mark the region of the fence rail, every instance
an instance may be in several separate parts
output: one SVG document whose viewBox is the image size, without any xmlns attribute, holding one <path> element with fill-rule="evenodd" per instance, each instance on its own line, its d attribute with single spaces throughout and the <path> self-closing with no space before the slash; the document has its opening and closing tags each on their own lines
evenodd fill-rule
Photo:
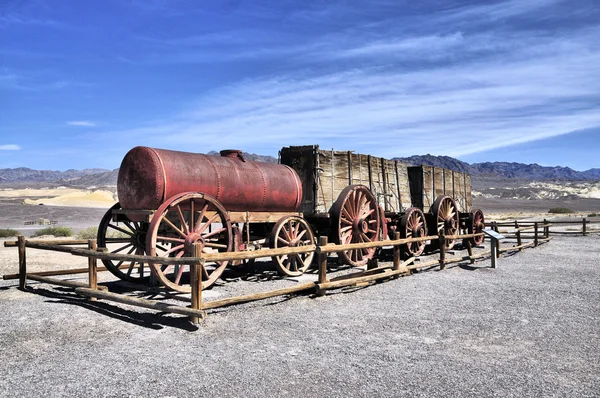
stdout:
<svg viewBox="0 0 600 398">
<path fill-rule="evenodd" d="M 442 235 L 403 239 L 399 239 L 396 231 L 392 231 L 390 239 L 382 241 L 347 244 L 329 244 L 327 237 L 320 237 L 315 245 L 299 247 L 289 247 L 251 251 L 204 254 L 199 244 L 195 244 L 192 252 L 181 258 L 169 258 L 168 263 L 173 264 L 190 266 L 192 293 L 191 308 L 165 304 L 156 301 L 131 297 L 106 291 L 106 287 L 97 284 L 97 272 L 106 270 L 106 267 L 97 267 L 97 260 L 110 260 L 118 262 L 141 262 L 157 264 L 165 263 L 164 257 L 129 254 L 110 253 L 104 248 L 96 248 L 96 240 L 55 240 L 31 241 L 19 236 L 17 241 L 5 241 L 5 247 L 18 247 L 19 257 L 19 274 L 3 275 L 4 279 L 19 279 L 19 287 L 25 290 L 27 279 L 63 286 L 73 287 L 78 294 L 94 300 L 98 298 L 133 305 L 191 316 L 193 322 L 197 323 L 205 315 L 204 310 L 277 296 L 309 291 L 315 291 L 319 297 L 330 289 L 367 284 L 386 279 L 396 278 L 404 274 L 410 274 L 412 270 L 438 266 L 442 269 L 448 264 L 466 261 L 474 263 L 476 259 L 491 256 L 494 268 L 496 258 L 509 251 L 520 251 L 528 247 L 534 247 L 551 239 L 550 234 L 559 232 L 550 230 L 553 225 L 582 223 L 582 234 L 597 232 L 586 228 L 589 222 L 585 219 L 575 222 L 554 222 L 546 220 L 542 222 L 519 222 L 503 223 L 493 222 L 491 227 L 497 231 L 500 226 L 513 228 L 505 232 L 508 238 L 517 240 L 516 245 L 500 248 L 500 242 L 494 241 L 496 246 L 492 245 L 492 249 L 474 253 L 469 239 L 484 235 L 484 233 L 446 236 Z M 240 260 L 306 253 L 316 253 L 318 268 L 318 280 L 276 290 L 212 301 L 202 302 L 202 280 L 197 276 L 202 275 L 202 268 L 206 262 Z M 327 264 L 329 254 L 352 250 L 385 247 L 392 247 L 393 253 L 392 265 L 379 266 L 376 259 L 370 260 L 366 271 L 361 271 L 329 280 Z M 55 251 L 88 258 L 88 268 L 28 273 L 26 265 L 26 248 Z M 402 261 L 404 244 L 437 240 L 439 248 L 439 259 L 416 263 L 415 257 Z M 464 239 L 468 256 L 447 257 L 448 251 L 445 244 L 446 239 Z M 52 276 L 81 273 L 88 272 L 89 283 L 52 278 Z M 88 247 L 69 247 L 84 244 Z"/>
</svg>

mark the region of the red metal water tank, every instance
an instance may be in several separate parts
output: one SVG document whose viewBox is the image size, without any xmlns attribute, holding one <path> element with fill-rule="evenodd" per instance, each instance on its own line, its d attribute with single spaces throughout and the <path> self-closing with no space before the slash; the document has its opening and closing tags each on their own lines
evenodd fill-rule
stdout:
<svg viewBox="0 0 600 398">
<path fill-rule="evenodd" d="M 229 211 L 297 211 L 302 198 L 302 185 L 298 175 L 293 169 L 285 165 L 248 161 L 244 160 L 240 151 L 234 150 L 221 151 L 221 156 L 216 156 L 144 147 L 139 146 L 130 150 L 123 159 L 119 172 L 117 190 L 122 209 L 157 209 L 164 201 L 177 194 L 185 192 L 199 192 L 212 195 Z"/>
</svg>

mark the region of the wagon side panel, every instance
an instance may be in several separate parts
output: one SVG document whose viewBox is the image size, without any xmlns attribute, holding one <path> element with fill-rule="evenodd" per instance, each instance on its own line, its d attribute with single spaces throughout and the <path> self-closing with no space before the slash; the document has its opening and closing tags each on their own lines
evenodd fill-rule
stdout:
<svg viewBox="0 0 600 398">
<path fill-rule="evenodd" d="M 433 167 L 433 174 L 434 182 L 433 180 L 434 188 L 434 196 L 433 194 L 434 199 L 441 195 L 445 195 L 444 176 L 444 169 L 442 168 L 437 167 Z"/>
<path fill-rule="evenodd" d="M 454 198 L 459 210 L 464 212 L 467 206 L 465 186 L 465 174 L 458 172 L 454 172 Z"/>
<path fill-rule="evenodd" d="M 399 212 L 406 210 L 412 206 L 412 201 L 408 167 L 406 164 L 398 161 L 394 161 L 395 176 L 396 182 L 396 188 L 398 192 Z"/>
<path fill-rule="evenodd" d="M 465 207 L 462 211 L 466 212 L 470 211 L 473 207 L 472 198 L 472 194 L 471 177 L 469 174 L 465 174 L 465 185 L 466 199 L 466 203 Z"/>
<path fill-rule="evenodd" d="M 455 198 L 454 180 L 453 176 L 454 172 L 453 171 L 448 169 L 444 169 L 444 181 L 445 193 L 446 195 Z"/>
<path fill-rule="evenodd" d="M 295 146 L 291 147 L 283 147 L 280 153 L 280 162 L 294 169 L 298 174 L 302 183 L 303 196 L 299 211 L 305 213 L 312 213 L 316 211 L 317 185 L 314 172 L 316 164 L 315 152 L 318 147 L 312 146 Z"/>
</svg>

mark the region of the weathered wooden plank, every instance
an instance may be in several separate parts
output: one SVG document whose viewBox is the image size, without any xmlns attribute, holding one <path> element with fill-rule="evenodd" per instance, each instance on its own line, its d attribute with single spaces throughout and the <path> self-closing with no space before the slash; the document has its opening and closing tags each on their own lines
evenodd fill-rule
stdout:
<svg viewBox="0 0 600 398">
<path fill-rule="evenodd" d="M 314 290 L 316 286 L 316 282 L 307 282 L 302 284 L 270 291 L 234 297 L 206 302 L 202 304 L 202 309 L 212 309 L 237 304 L 254 301 L 290 294 L 297 293 L 304 291 Z"/>
<path fill-rule="evenodd" d="M 75 239 L 67 240 L 58 239 L 42 240 L 37 240 L 37 239 L 32 241 L 39 243 L 51 244 L 60 245 L 81 245 L 86 244 L 89 242 L 86 240 L 73 240 Z M 18 241 L 5 241 L 4 244 L 5 247 L 17 247 L 18 245 Z"/>
<path fill-rule="evenodd" d="M 80 287 L 89 288 L 89 283 L 61 279 L 48 277 L 32 274 L 28 274 L 27 277 L 28 280 L 33 280 L 39 282 L 55 285 L 67 287 L 71 287 L 75 288 Z M 107 286 L 97 285 L 97 288 L 101 290 L 107 290 Z"/>
<path fill-rule="evenodd" d="M 233 223 L 254 222 L 277 222 L 281 218 L 285 216 L 302 216 L 303 213 L 299 212 L 229 212 L 230 221 Z M 211 214 L 207 214 L 207 218 L 211 216 Z"/>
<path fill-rule="evenodd" d="M 194 317 L 204 317 L 206 313 L 202 310 L 198 310 L 177 305 L 173 305 L 155 300 L 151 300 L 127 296 L 115 293 L 95 290 L 83 287 L 75 288 L 75 293 L 82 296 L 93 297 L 110 301 L 114 301 L 124 304 L 156 310 L 162 312 L 174 313 Z"/>
</svg>

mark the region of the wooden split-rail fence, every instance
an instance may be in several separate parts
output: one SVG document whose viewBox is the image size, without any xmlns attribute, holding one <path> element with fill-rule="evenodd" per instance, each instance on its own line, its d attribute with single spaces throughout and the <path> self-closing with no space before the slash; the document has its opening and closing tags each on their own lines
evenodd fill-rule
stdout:
<svg viewBox="0 0 600 398">
<path fill-rule="evenodd" d="M 475 253 L 469 242 L 471 238 L 483 235 L 485 233 L 450 236 L 443 235 L 404 239 L 399 239 L 395 231 L 389 240 L 340 245 L 328 243 L 328 237 L 319 237 L 317 245 L 238 252 L 214 253 L 202 253 L 200 245 L 196 244 L 193 252 L 186 257 L 168 259 L 170 264 L 190 265 L 191 307 L 165 303 L 160 301 L 133 297 L 108 291 L 107 287 L 98 284 L 97 273 L 107 268 L 97 266 L 97 260 L 105 259 L 120 262 L 139 262 L 160 264 L 165 261 L 162 257 L 112 253 L 97 248 L 95 239 L 87 240 L 52 240 L 48 241 L 26 240 L 24 236 L 19 236 L 17 241 L 5 241 L 5 247 L 18 247 L 19 269 L 18 274 L 4 275 L 3 279 L 19 279 L 19 287 L 25 290 L 28 280 L 74 288 L 77 294 L 94 300 L 100 299 L 177 314 L 189 316 L 194 324 L 206 317 L 206 310 L 273 297 L 311 291 L 322 297 L 327 290 L 368 284 L 410 274 L 414 270 L 435 267 L 443 269 L 449 264 L 467 261 L 474 263 L 477 259 L 492 255 L 492 250 L 485 250 Z M 206 262 L 244 260 L 302 253 L 313 252 L 317 254 L 318 280 L 298 284 L 294 286 L 252 294 L 204 302 L 202 298 L 202 268 Z M 556 222 L 545 220 L 541 222 L 491 222 L 492 229 L 504 233 L 507 238 L 516 239 L 516 244 L 501 248 L 498 241 L 491 261 L 494 268 L 496 258 L 509 251 L 520 251 L 528 247 L 534 247 L 551 239 L 551 234 L 560 232 L 551 230 L 552 225 L 582 223 L 582 230 L 576 233 L 586 235 L 600 231 L 586 228 L 591 222 L 584 219 L 582 221 Z M 355 249 L 393 247 L 393 260 L 391 265 L 379 265 L 376 258 L 370 260 L 366 270 L 332 278 L 328 275 L 327 263 L 329 254 Z M 34 272 L 27 272 L 26 248 L 62 252 L 88 258 L 88 268 Z M 415 257 L 402 261 L 403 245 L 414 242 L 439 240 L 439 258 L 427 261 L 416 261 Z M 444 239 L 464 239 L 468 255 L 448 257 Z M 88 273 L 88 283 L 54 278 L 54 276 L 75 274 Z M 86 244 L 87 248 L 70 246 Z M 510 226 L 509 231 L 501 229 Z"/>
</svg>

